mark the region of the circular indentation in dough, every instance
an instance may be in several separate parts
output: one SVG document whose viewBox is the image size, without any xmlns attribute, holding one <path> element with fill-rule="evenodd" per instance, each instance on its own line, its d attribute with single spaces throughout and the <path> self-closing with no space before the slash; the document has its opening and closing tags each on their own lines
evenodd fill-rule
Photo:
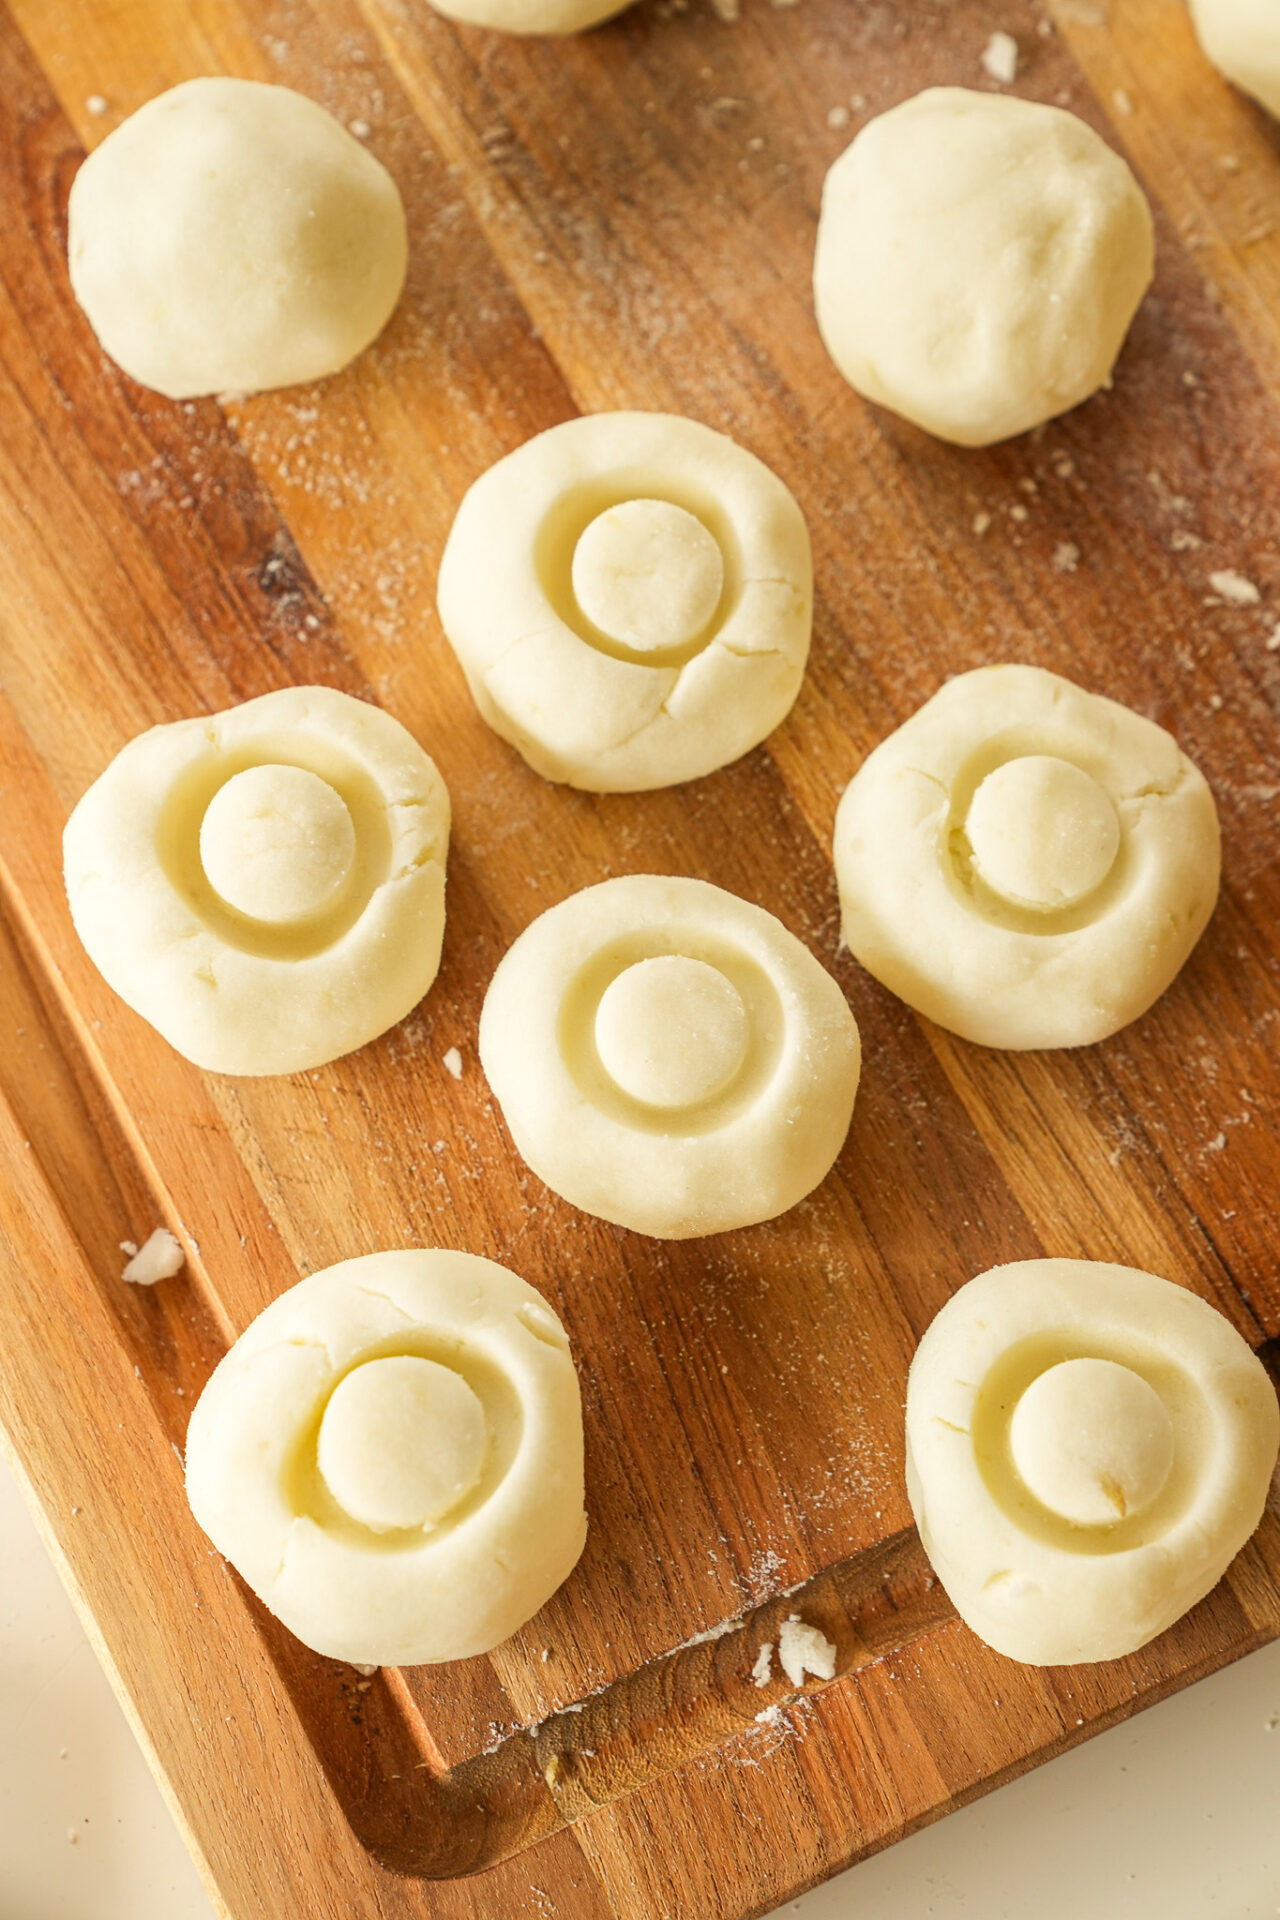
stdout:
<svg viewBox="0 0 1280 1920">
<path fill-rule="evenodd" d="M 531 440 L 476 480 L 458 511 L 440 567 L 440 616 L 483 717 L 544 776 L 592 791 L 629 791 L 669 785 L 709 773 L 757 745 L 786 715 L 798 692 L 808 652 L 812 613 L 812 569 L 806 524 L 791 493 L 767 467 L 732 441 L 690 420 L 659 414 L 613 413 L 571 420 Z"/>
<path fill-rule="evenodd" d="M 1080 403 L 1106 383 L 1154 269 L 1154 228 L 1148 202 L 1127 163 L 1075 114 L 1035 102 L 955 88 L 935 87 L 870 120 L 826 175 L 815 258 L 814 291 L 819 330 L 838 369 L 858 392 L 946 440 L 977 447 L 1020 434 Z"/>
<path fill-rule="evenodd" d="M 1120 828 L 1114 804 L 1092 776 L 1071 762 L 1052 755 L 1033 754 L 1006 761 L 985 777 L 975 791 L 965 823 L 976 873 L 996 893 L 1014 904 L 1045 912 L 1073 905 L 1099 886 L 1113 866 L 1120 845 Z"/>
<path fill-rule="evenodd" d="M 1084 1261 L 1044 1259 L 996 1268 L 962 1287 L 931 1323 L 912 1362 L 907 1393 L 907 1480 L 913 1511 L 931 1561 L 962 1618 L 997 1650 L 1027 1663 L 1058 1664 L 1121 1657 L 1169 1627 L 1214 1585 L 1260 1519 L 1280 1442 L 1280 1410 L 1266 1372 L 1225 1318 L 1188 1290 L 1134 1269 Z"/>
<path fill-rule="evenodd" d="M 328 1401 L 320 1424 L 317 1453 L 319 1471 L 338 1504 L 355 1520 L 377 1531 L 433 1526 L 456 1507 L 480 1480 L 489 1439 L 482 1400 L 460 1375 L 434 1361 L 409 1355 L 368 1360 L 343 1378 Z"/>
<path fill-rule="evenodd" d="M 188 1058 L 214 1071 L 249 1074 L 289 1073 L 319 1066 L 368 1042 L 409 1013 L 430 986 L 438 969 L 444 922 L 444 866 L 449 834 L 449 799 L 434 764 L 398 722 L 366 703 L 324 687 L 282 689 L 224 713 L 153 729 L 129 743 L 76 805 L 64 836 L 64 868 L 73 921 L 90 956 L 116 992 Z"/>
<path fill-rule="evenodd" d="M 188 81 L 151 100 L 117 127 L 85 161 L 71 186 L 68 249 L 72 286 L 104 350 L 134 379 L 173 398 L 273 388 L 321 379 L 345 366 L 379 334 L 400 297 L 407 261 L 406 219 L 395 182 L 370 152 L 315 102 L 287 88 L 223 76 Z"/>
<path fill-rule="evenodd" d="M 199 1523 L 263 1601 L 309 1647 L 338 1659 L 379 1666 L 460 1659 L 489 1650 L 530 1619 L 574 1568 L 584 1542 L 582 1421 L 578 1383 L 564 1330 L 545 1300 L 506 1268 L 468 1254 L 419 1250 L 368 1255 L 317 1273 L 280 1296 L 247 1329 L 214 1371 L 192 1415 L 185 1451 L 188 1498 Z"/>
<path fill-rule="evenodd" d="M 704 1102 L 722 1091 L 742 1067 L 750 1040 L 750 1021 L 741 996 L 730 980 L 714 966 L 679 953 L 641 960 L 618 974 L 602 994 L 595 1017 L 595 1041 L 605 1070 L 624 1093 L 653 1107 L 678 1109 Z"/>
<path fill-rule="evenodd" d="M 348 878 L 356 857 L 356 835 L 349 808 L 331 785 L 304 768 L 264 763 L 234 775 L 214 795 L 200 825 L 199 850 L 206 877 L 223 901 L 248 917 L 280 924 L 312 918 L 327 908 Z"/>
<path fill-rule="evenodd" d="M 1168 1413 L 1156 1390 L 1135 1370 L 1106 1359 L 1080 1358 L 1060 1362 L 1036 1377 L 1018 1402 L 1010 1426 L 1010 1447 L 1014 1465 L 1029 1490 L 1052 1512 L 1078 1525 L 1106 1525 L 1143 1511 L 1166 1485 L 1174 1458 L 1174 1430 Z"/>
<path fill-rule="evenodd" d="M 685 878 L 628 875 L 576 893 L 532 923 L 504 956 L 487 993 L 479 1033 L 480 1058 L 519 1152 L 547 1185 L 575 1206 L 635 1231 L 670 1239 L 713 1233 L 771 1218 L 803 1199 L 829 1172 L 849 1128 L 861 1063 L 857 1028 L 842 992 L 805 947 L 765 911 L 706 883 Z"/>
<path fill-rule="evenodd" d="M 597 515 L 586 527 L 573 550 L 572 586 L 581 610 L 606 636 L 641 651 L 680 648 L 697 640 L 714 615 L 724 589 L 724 560 L 714 537 L 695 515 L 667 500 L 627 499 Z"/>
<path fill-rule="evenodd" d="M 1217 808 L 1202 776 L 1166 731 L 1130 710 L 1037 667 L 1005 664 L 958 675 L 875 749 L 849 783 L 837 813 L 834 854 L 846 944 L 865 968 L 918 1011 L 967 1039 L 999 1048 L 1079 1046 L 1103 1039 L 1146 1011 L 1174 979 L 1210 918 L 1218 891 L 1220 860 Z"/>
<path fill-rule="evenodd" d="M 1272 114 L 1280 117 L 1280 21 L 1268 0 L 1191 0 L 1191 14 L 1203 51 L 1227 79 L 1261 103 Z"/>
</svg>

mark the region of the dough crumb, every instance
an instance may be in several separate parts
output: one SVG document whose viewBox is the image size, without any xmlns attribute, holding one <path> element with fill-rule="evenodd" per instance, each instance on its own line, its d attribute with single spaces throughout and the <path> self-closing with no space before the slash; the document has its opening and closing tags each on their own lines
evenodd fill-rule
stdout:
<svg viewBox="0 0 1280 1920">
<path fill-rule="evenodd" d="M 849 125 L 851 117 L 850 109 L 842 105 L 836 105 L 829 110 L 827 116 L 827 126 L 833 130 L 841 130 Z"/>
<path fill-rule="evenodd" d="M 163 1226 L 155 1229 L 141 1247 L 135 1249 L 122 1271 L 121 1278 L 127 1283 L 145 1286 L 151 1286 L 180 1272 L 185 1263 L 185 1255 L 179 1242 L 172 1232 Z M 121 1250 L 127 1252 L 131 1243 L 121 1242 Z"/>
<path fill-rule="evenodd" d="M 1081 549 L 1075 542 L 1063 541 L 1056 545 L 1053 558 L 1053 565 L 1058 572 L 1073 573 L 1077 570 L 1081 557 Z"/>
<path fill-rule="evenodd" d="M 380 1670 L 376 1663 L 367 1663 L 351 1662 L 352 1667 L 362 1678 L 367 1679 L 374 1675 Z"/>
<path fill-rule="evenodd" d="M 981 65 L 990 78 L 1000 84 L 1011 84 L 1016 77 L 1019 59 L 1018 45 L 1013 36 L 1002 30 L 997 30 L 991 34 L 981 56 Z"/>
<path fill-rule="evenodd" d="M 367 140 L 371 137 L 372 129 L 368 121 L 361 119 L 354 119 L 348 123 L 348 130 L 354 138 L 363 141 Z"/>
<path fill-rule="evenodd" d="M 87 97 L 85 104 L 86 112 L 95 117 L 102 117 L 108 110 L 108 100 L 100 94 L 94 94 Z"/>
<path fill-rule="evenodd" d="M 979 538 L 984 537 L 992 525 L 992 515 L 986 511 L 980 511 L 974 515 L 972 523 L 972 532 Z"/>
<path fill-rule="evenodd" d="M 1261 600 L 1261 593 L 1252 581 L 1234 569 L 1224 569 L 1209 574 L 1209 586 L 1230 604 L 1242 607 L 1258 605 Z"/>
<path fill-rule="evenodd" d="M 751 1676 L 753 1683 L 758 1689 L 768 1684 L 771 1676 L 772 1660 L 775 1643 L 769 1642 L 762 1645 L 753 1666 Z"/>
<path fill-rule="evenodd" d="M 782 1724 L 782 1709 L 777 1703 L 763 1710 L 754 1717 L 756 1724 L 771 1726 L 778 1726 Z"/>
<path fill-rule="evenodd" d="M 1131 115 L 1133 111 L 1132 98 L 1124 88 L 1116 88 L 1113 93 L 1113 103 L 1118 113 L 1126 117 Z"/>
<path fill-rule="evenodd" d="M 463 1071 L 463 1062 L 460 1050 L 456 1047 L 451 1047 L 443 1054 L 443 1065 L 456 1081 L 461 1079 Z"/>
<path fill-rule="evenodd" d="M 740 0 L 712 0 L 713 11 L 722 22 L 731 23 L 738 21 L 740 17 Z"/>
<path fill-rule="evenodd" d="M 835 1674 L 837 1651 L 835 1645 L 817 1628 L 793 1614 L 781 1625 L 778 1648 L 779 1661 L 792 1686 L 802 1686 L 806 1672 L 821 1680 L 831 1680 Z"/>
</svg>

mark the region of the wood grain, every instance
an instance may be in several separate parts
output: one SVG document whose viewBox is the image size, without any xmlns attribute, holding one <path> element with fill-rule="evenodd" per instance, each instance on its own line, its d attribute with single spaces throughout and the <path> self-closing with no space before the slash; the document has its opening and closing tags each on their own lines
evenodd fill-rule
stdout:
<svg viewBox="0 0 1280 1920">
<path fill-rule="evenodd" d="M 1261 232 L 1280 185 L 1280 135 L 1199 60 L 1178 0 L 1051 7 L 747 0 L 733 25 L 700 1 L 649 0 L 579 41 L 525 44 L 450 27 L 421 0 L 17 0 L 0 30 L 0 961 L 3 1321 L 0 1415 L 57 1554 L 221 1906 L 238 1920 L 344 1915 L 740 1920 L 1280 1632 L 1280 1513 L 1201 1608 L 1141 1655 L 1096 1669 L 1034 1672 L 1000 1660 L 956 1623 L 914 1540 L 901 1480 L 902 1383 L 916 1338 L 958 1284 L 995 1261 L 1050 1252 L 1135 1261 L 1201 1289 L 1257 1347 L 1280 1338 L 1280 1293 L 1268 1226 L 1279 1169 L 1280 874 L 1275 849 L 1280 593 L 1280 236 Z M 485 1660 L 363 1679 L 303 1651 L 250 1601 L 186 1514 L 178 1457 L 190 1405 L 229 1339 L 296 1277 L 345 1255 L 406 1243 L 462 1245 L 509 1261 L 552 1299 L 572 1332 L 588 1414 L 590 1543 L 576 1575 L 527 1630 Z M 76 796 L 139 728 L 310 679 L 383 701 L 437 758 L 455 803 L 445 964 L 437 987 L 399 1030 L 322 1072 L 259 1084 L 198 1075 L 109 994 L 73 939 L 57 875 L 60 826 Z M 956 669 L 1016 657 L 1069 673 L 1170 725 L 1212 780 L 1224 819 L 1225 888 L 1214 923 L 1173 991 L 1136 1027 L 1082 1053 L 1009 1056 L 973 1049 L 916 1019 L 839 952 L 829 837 L 838 793 L 866 750 Z M 734 434 L 783 474 L 810 518 L 819 585 L 814 657 L 798 707 L 763 749 L 707 781 L 653 796 L 581 796 L 543 784 L 478 721 L 434 615 L 435 566 L 460 493 L 492 459 L 577 410 L 669 407 Z M 692 872 L 763 903 L 809 943 L 848 990 L 867 1064 L 850 1143 L 821 1191 L 777 1223 L 695 1244 L 660 1246 L 572 1213 L 520 1166 L 477 1068 L 475 1022 L 492 966 L 537 912 L 610 871 Z M 820 351 L 807 286 L 821 177 L 848 137 L 830 110 L 861 119 L 938 80 L 973 85 L 993 25 L 1018 35 L 1022 93 L 1072 106 L 1130 155 L 1157 207 L 1160 268 L 1110 391 L 1035 435 L 980 454 L 944 447 L 857 400 Z M 408 294 L 378 348 L 322 388 L 174 406 L 133 386 L 102 357 L 68 293 L 64 199 L 83 150 L 163 86 L 217 70 L 286 82 L 369 128 L 407 198 L 413 251 Z M 796 1605 L 836 1639 L 841 1677 L 797 1700 L 749 1685 L 754 1652 Z M 120 1287 L 118 1245 L 165 1219 L 190 1248 L 185 1278 L 147 1293 Z M 1223 605 L 1208 576 L 1231 567 L 1257 583 L 1259 607 Z"/>
</svg>

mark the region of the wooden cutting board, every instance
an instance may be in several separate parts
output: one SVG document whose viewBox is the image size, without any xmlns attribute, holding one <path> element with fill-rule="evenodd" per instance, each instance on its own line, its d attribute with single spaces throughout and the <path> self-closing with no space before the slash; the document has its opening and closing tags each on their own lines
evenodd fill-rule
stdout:
<svg viewBox="0 0 1280 1920">
<path fill-rule="evenodd" d="M 1179 0 L 1000 5 L 901 0 L 745 0 L 735 22 L 701 0 L 649 0 L 584 39 L 534 45 L 451 28 L 421 0 L 19 0 L 0 33 L 0 749 L 2 1241 L 0 1414 L 47 1534 L 221 1909 L 240 1920 L 455 1920 L 742 1920 L 1280 1632 L 1280 1502 L 1215 1594 L 1149 1649 L 1110 1666 L 1034 1672 L 997 1658 L 956 1622 L 911 1530 L 900 1470 L 902 1389 L 915 1340 L 957 1285 L 994 1262 L 1050 1253 L 1132 1261 L 1202 1290 L 1274 1362 L 1280 1305 L 1272 1210 L 1279 1180 L 1280 867 L 1275 856 L 1280 686 L 1280 134 L 1200 60 Z M 574 1577 L 529 1628 L 485 1660 L 371 1677 L 306 1654 L 254 1604 L 187 1515 L 179 1457 L 191 1404 L 229 1339 L 299 1275 L 353 1253 L 410 1243 L 461 1246 L 508 1261 L 551 1298 L 571 1329 L 587 1405 L 590 1544 Z M 200 1076 L 109 994 L 73 939 L 59 885 L 59 830 L 73 800 L 133 733 L 299 680 L 382 700 L 437 758 L 455 802 L 445 969 L 423 1006 L 384 1040 L 318 1073 L 256 1083 Z M 956 669 L 1030 659 L 1133 704 L 1171 728 L 1214 783 L 1225 827 L 1225 889 L 1212 926 L 1177 984 L 1147 1018 L 1100 1048 L 1026 1057 L 976 1050 L 917 1020 L 840 953 L 829 838 L 838 793 L 867 750 Z M 784 475 L 810 517 L 819 579 L 814 657 L 798 707 L 765 748 L 703 783 L 643 797 L 585 797 L 543 784 L 478 721 L 433 612 L 442 539 L 465 486 L 498 455 L 578 410 L 676 409 L 732 433 Z M 475 1059 L 477 1009 L 499 954 L 539 911 L 610 872 L 698 874 L 766 905 L 811 945 L 847 989 L 865 1038 L 865 1074 L 850 1142 L 822 1190 L 776 1223 L 701 1243 L 659 1245 L 576 1214 L 543 1189 L 515 1157 Z M 1037 434 L 982 454 L 946 448 L 860 403 L 826 362 L 811 319 L 809 269 L 822 174 L 860 120 L 931 82 L 985 84 L 978 58 L 994 27 L 1018 37 L 1021 92 L 1078 110 L 1129 155 L 1157 205 L 1160 268 L 1110 392 Z M 84 149 L 161 88 L 208 71 L 288 82 L 368 131 L 409 203 L 410 289 L 378 349 L 321 389 L 179 406 L 135 388 L 104 361 L 67 291 L 65 196 Z M 796 1608 L 837 1642 L 839 1678 L 798 1698 L 749 1684 L 756 1650 Z M 186 1275 L 148 1292 L 121 1286 L 119 1245 L 165 1220 L 188 1246 Z M 1224 596 L 1211 577 L 1229 569 L 1258 589 Z"/>
</svg>

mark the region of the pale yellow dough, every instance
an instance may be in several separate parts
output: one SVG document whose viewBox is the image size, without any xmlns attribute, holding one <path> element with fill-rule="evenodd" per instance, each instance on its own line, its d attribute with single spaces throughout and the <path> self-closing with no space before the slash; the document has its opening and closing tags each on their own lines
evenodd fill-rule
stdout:
<svg viewBox="0 0 1280 1920">
<path fill-rule="evenodd" d="M 72 918 L 88 953 L 115 991 L 195 1064 L 227 1074 L 276 1074 L 317 1067 L 368 1042 L 409 1013 L 436 978 L 442 945 L 450 801 L 434 764 L 397 720 L 373 706 L 321 686 L 270 693 L 224 713 L 155 728 L 129 743 L 82 798 L 65 828 L 64 866 Z"/>
<path fill-rule="evenodd" d="M 1154 273 L 1154 229 L 1147 201 L 1127 164 L 1081 119 L 1057 108 L 991 93 L 937 87 L 869 121 L 826 176 L 813 280 L 818 326 L 837 368 L 858 391 L 949 442 L 978 447 L 1021 433 L 1085 400 L 1108 380 L 1132 318 Z"/>
<path fill-rule="evenodd" d="M 346 365 L 378 336 L 399 299 L 408 262 L 405 216 L 396 183 L 369 151 L 315 102 L 287 88 L 224 76 L 187 81 L 150 101 L 118 126 L 85 161 L 71 187 L 67 252 L 73 289 L 105 351 L 135 380 L 172 398 L 273 388 L 321 379 Z"/>
<path fill-rule="evenodd" d="M 415 1250 L 380 1253 L 339 1263 L 295 1285 L 257 1317 L 218 1365 L 193 1411 L 186 1442 L 187 1492 L 195 1518 L 268 1608 L 312 1650 L 359 1665 L 390 1665 L 448 1661 L 486 1652 L 524 1625 L 574 1569 L 585 1540 L 582 1418 L 578 1382 L 563 1327 L 542 1296 L 503 1266 L 465 1253 Z"/>
<path fill-rule="evenodd" d="M 1142 1014 L 1168 987 L 1207 924 L 1219 890 L 1220 854 L 1216 808 L 1205 780 L 1167 732 L 1127 708 L 1039 668 L 1006 664 L 956 676 L 869 756 L 847 787 L 836 818 L 834 852 L 846 943 L 866 968 L 910 1005 L 965 1038 L 1004 1049 L 1073 1046 L 1099 1041 Z"/>
<path fill-rule="evenodd" d="M 966 1623 L 999 1652 L 1026 1663 L 1052 1665 L 1120 1658 L 1164 1631 L 1213 1587 L 1260 1521 L 1280 1444 L 1280 1410 L 1266 1370 L 1223 1316 L 1191 1292 L 1136 1269 L 1086 1261 L 1041 1259 L 998 1267 L 965 1285 L 934 1319 L 916 1351 L 907 1383 L 907 1488 L 923 1544 L 949 1596 Z"/>
<path fill-rule="evenodd" d="M 1280 11 L 1271 0 L 1191 0 L 1190 9 L 1196 32 L 1207 56 L 1230 81 L 1261 103 L 1271 113 L 1280 117 Z"/>
<path fill-rule="evenodd" d="M 858 1028 L 840 989 L 805 947 L 767 912 L 709 884 L 687 878 L 626 876 L 588 888 L 545 913 L 518 938 L 500 964 L 485 999 L 479 1034 L 480 1057 L 519 1152 L 545 1183 L 574 1206 L 655 1238 L 681 1238 L 718 1232 L 772 1218 L 797 1203 L 827 1175 L 842 1146 L 851 1120 L 860 1067 Z"/>
<path fill-rule="evenodd" d="M 635 791 L 671 785 L 710 773 L 754 747 L 784 719 L 799 692 L 810 643 L 813 588 L 809 539 L 802 512 L 781 479 L 733 441 L 689 419 L 653 413 L 609 413 L 574 419 L 534 438 L 480 477 L 462 501 L 441 562 L 438 592 L 441 619 L 483 718 L 544 777 L 591 791 Z"/>
<path fill-rule="evenodd" d="M 438 11 L 459 22 L 514 34 L 530 36 L 573 34 L 589 28 L 623 10 L 631 0 L 431 0 Z"/>
</svg>

